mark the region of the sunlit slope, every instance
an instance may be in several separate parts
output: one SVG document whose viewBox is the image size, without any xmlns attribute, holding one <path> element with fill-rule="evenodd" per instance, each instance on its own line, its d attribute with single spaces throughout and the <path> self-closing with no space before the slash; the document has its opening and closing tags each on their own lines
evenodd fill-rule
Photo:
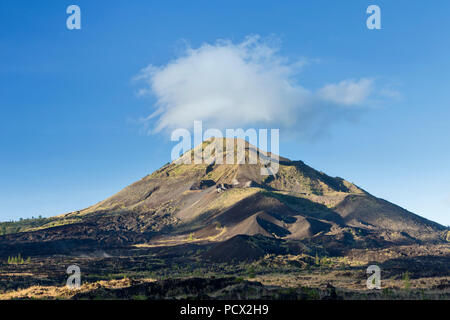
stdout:
<svg viewBox="0 0 450 320">
<path fill-rule="evenodd" d="M 88 208 L 53 218 L 51 222 L 23 230 L 18 234 L 8 236 L 17 241 L 72 239 L 77 237 L 85 239 L 96 239 L 100 243 L 146 243 L 150 245 L 175 244 L 185 242 L 202 242 L 223 241 L 237 235 L 262 235 L 268 237 L 293 240 L 314 239 L 327 242 L 339 241 L 344 245 L 365 245 L 369 243 L 404 243 L 426 241 L 445 241 L 445 228 L 386 201 L 375 197 L 353 184 L 341 178 L 331 177 L 308 166 L 301 161 L 293 161 L 280 157 L 278 172 L 273 175 L 261 175 L 261 169 L 267 167 L 267 163 L 259 160 L 260 150 L 244 141 L 244 152 L 245 164 L 222 164 L 228 152 L 208 152 L 211 156 L 207 162 L 196 164 L 182 163 L 187 158 L 194 159 L 195 154 L 212 146 L 216 140 L 212 139 L 185 154 L 178 160 L 167 164 L 158 170 L 127 187 L 115 195 Z M 268 159 L 276 159 L 274 154 L 262 154 Z M 253 164 L 248 163 L 253 156 L 258 160 Z M 224 146 L 231 141 L 223 140 Z M 230 151 L 236 153 L 237 147 Z"/>
</svg>

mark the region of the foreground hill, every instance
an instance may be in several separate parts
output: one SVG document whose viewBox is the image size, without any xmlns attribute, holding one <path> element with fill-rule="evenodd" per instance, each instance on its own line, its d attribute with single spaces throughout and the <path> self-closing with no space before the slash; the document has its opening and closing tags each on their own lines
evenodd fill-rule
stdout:
<svg viewBox="0 0 450 320">
<path fill-rule="evenodd" d="M 80 250 L 113 248 L 137 245 L 141 247 L 172 246 L 188 243 L 207 244 L 221 244 L 224 255 L 239 241 L 236 236 L 261 236 L 283 242 L 297 242 L 319 245 L 332 254 L 355 248 L 367 248 L 406 244 L 445 243 L 448 232 L 446 228 L 386 201 L 375 197 L 357 186 L 341 178 L 331 177 L 308 166 L 301 161 L 293 161 L 280 157 L 278 173 L 266 177 L 259 173 L 264 163 L 248 164 L 249 158 L 261 151 L 245 141 L 245 154 L 246 164 L 218 164 L 218 156 L 213 155 L 209 162 L 200 164 L 184 164 L 180 162 L 187 157 L 193 158 L 195 152 L 213 146 L 218 140 L 210 139 L 178 160 L 166 165 L 107 199 L 86 209 L 39 221 L 15 232 L 0 237 L 0 254 L 7 255 L 19 252 L 31 255 L 63 253 L 74 253 L 74 249 Z"/>
</svg>

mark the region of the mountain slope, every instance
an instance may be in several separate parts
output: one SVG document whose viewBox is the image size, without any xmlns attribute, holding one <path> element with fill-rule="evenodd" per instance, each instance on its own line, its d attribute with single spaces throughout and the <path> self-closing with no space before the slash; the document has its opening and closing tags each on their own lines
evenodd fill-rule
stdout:
<svg viewBox="0 0 450 320">
<path fill-rule="evenodd" d="M 210 139 L 173 162 L 166 165 L 107 199 L 86 209 L 56 217 L 49 227 L 43 226 L 28 231 L 1 237 L 0 243 L 18 245 L 28 249 L 44 241 L 56 248 L 70 248 L 72 242 L 81 242 L 88 246 L 103 247 L 136 244 L 151 246 L 174 245 L 190 242 L 197 243 L 207 243 L 225 241 L 239 235 L 261 235 L 272 238 L 299 241 L 309 240 L 330 247 L 361 247 L 413 243 L 445 241 L 446 228 L 412 213 L 386 201 L 375 197 L 353 184 L 341 178 L 333 178 L 308 166 L 300 161 L 293 161 L 280 157 L 279 171 L 273 176 L 262 176 L 259 171 L 265 165 L 258 160 L 256 164 L 219 164 L 219 159 L 227 153 L 213 153 L 209 162 L 200 164 L 184 164 L 180 162 L 187 157 L 193 158 L 195 153 L 213 145 L 219 140 Z M 258 155 L 260 151 L 245 141 L 245 160 Z M 0 248 L 0 254 L 9 251 Z M 224 146 L 231 141 L 223 140 Z"/>
</svg>

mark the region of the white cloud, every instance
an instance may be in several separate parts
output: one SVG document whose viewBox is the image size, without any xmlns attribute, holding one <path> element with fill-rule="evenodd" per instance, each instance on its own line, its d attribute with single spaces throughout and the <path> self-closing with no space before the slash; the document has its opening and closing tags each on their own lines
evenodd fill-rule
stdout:
<svg viewBox="0 0 450 320">
<path fill-rule="evenodd" d="M 373 89 L 373 79 L 360 79 L 359 81 L 351 80 L 346 80 L 342 81 L 337 84 L 329 84 L 320 89 L 318 93 L 324 100 L 333 103 L 348 106 L 360 105 L 367 100 Z"/>
<path fill-rule="evenodd" d="M 195 120 L 201 120 L 210 128 L 236 128 L 243 127 L 283 128 L 304 134 L 324 130 L 323 126 L 333 122 L 348 111 L 347 106 L 363 105 L 373 90 L 373 79 L 345 80 L 335 84 L 329 84 L 314 92 L 303 87 L 296 81 L 302 68 L 307 60 L 290 61 L 279 53 L 279 49 L 255 35 L 238 44 L 223 39 L 213 44 L 204 44 L 195 49 L 187 48 L 183 55 L 163 66 L 158 67 L 151 65 L 141 71 L 136 79 L 146 81 L 147 86 L 139 91 L 140 95 L 151 94 L 156 98 L 156 110 L 146 119 L 153 123 L 153 132 L 178 128 L 191 128 Z"/>
</svg>

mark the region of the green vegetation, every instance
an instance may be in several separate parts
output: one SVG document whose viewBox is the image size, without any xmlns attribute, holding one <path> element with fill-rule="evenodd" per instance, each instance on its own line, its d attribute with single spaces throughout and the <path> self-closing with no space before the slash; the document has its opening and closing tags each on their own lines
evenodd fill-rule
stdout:
<svg viewBox="0 0 450 320">
<path fill-rule="evenodd" d="M 262 190 L 263 189 L 257 188 L 235 188 L 227 190 L 226 192 L 221 193 L 219 197 L 212 201 L 207 207 L 203 209 L 203 213 L 206 212 L 217 212 L 224 209 L 229 207 L 238 202 L 252 195 L 253 195 Z"/>
<path fill-rule="evenodd" d="M 17 221 L 0 222 L 0 235 L 14 234 L 16 233 L 34 231 L 53 227 L 70 224 L 82 221 L 78 218 L 65 219 L 56 217 L 48 218 L 44 218 L 40 216 L 36 218 L 34 217 L 25 219 L 21 218 Z"/>
<path fill-rule="evenodd" d="M 254 266 L 250 266 L 248 269 L 248 277 L 251 278 L 255 278 L 256 274 L 255 275 L 255 270 Z"/>
<path fill-rule="evenodd" d="M 21 218 L 17 221 L 0 222 L 0 235 L 12 234 L 22 232 L 32 228 L 41 226 L 48 222 L 48 219 L 47 219 L 40 216 L 37 218 L 33 218 L 35 217 L 24 219 Z"/>
<path fill-rule="evenodd" d="M 405 289 L 408 290 L 409 290 L 411 285 L 410 280 L 410 275 L 408 271 L 407 272 L 403 274 L 402 281 L 403 279 Z"/>
<path fill-rule="evenodd" d="M 25 264 L 30 262 L 30 257 L 29 257 L 25 260 L 22 258 L 20 253 L 16 256 L 8 257 L 7 263 L 10 264 L 16 264 L 14 265 L 21 264 Z"/>
<path fill-rule="evenodd" d="M 273 183 L 277 184 L 277 189 L 282 190 L 290 190 L 294 184 L 299 192 L 309 194 L 323 194 L 325 186 L 312 179 L 308 177 L 295 166 L 289 165 L 280 165 L 279 170 L 277 174 L 277 180 Z"/>
<path fill-rule="evenodd" d="M 81 222 L 81 219 L 77 218 L 72 218 L 74 219 L 56 219 L 52 220 L 44 225 L 38 227 L 32 228 L 30 228 L 24 231 L 34 231 L 54 227 L 71 224 L 79 222 Z"/>
<path fill-rule="evenodd" d="M 318 289 L 317 288 L 301 287 L 302 292 L 306 295 L 307 299 L 312 300 L 316 300 L 320 299 L 320 294 Z"/>
</svg>

